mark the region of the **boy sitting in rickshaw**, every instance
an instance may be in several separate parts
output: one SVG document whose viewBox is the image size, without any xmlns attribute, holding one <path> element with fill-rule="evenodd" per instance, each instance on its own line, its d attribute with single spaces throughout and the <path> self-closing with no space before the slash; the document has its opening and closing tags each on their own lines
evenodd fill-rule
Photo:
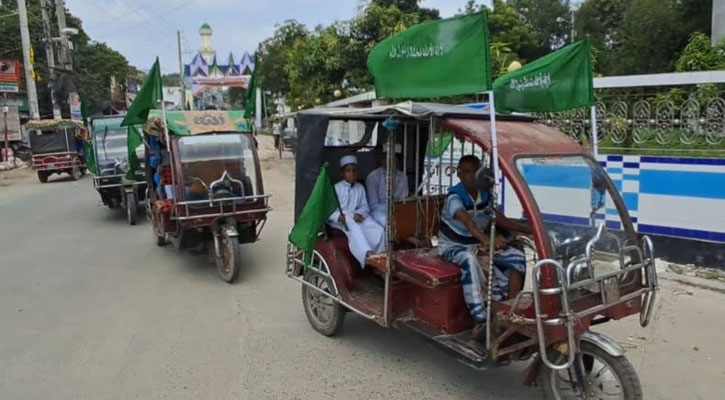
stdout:
<svg viewBox="0 0 725 400">
<path fill-rule="evenodd" d="M 342 180 L 335 184 L 335 188 L 340 206 L 329 218 L 328 222 L 331 226 L 344 232 L 348 239 L 348 243 L 351 253 L 360 264 L 361 268 L 365 268 L 367 256 L 385 251 L 385 229 L 371 217 L 366 196 L 365 188 L 358 181 L 357 158 L 353 155 L 348 155 L 341 158 L 340 163 Z"/>
<path fill-rule="evenodd" d="M 490 239 L 485 231 L 491 220 L 489 212 L 490 191 L 494 183 L 489 173 L 479 172 L 481 162 L 476 156 L 466 155 L 460 159 L 457 170 L 460 183 L 450 188 L 441 215 L 438 250 L 443 259 L 461 266 L 463 292 L 466 304 L 476 325 L 473 331 L 474 338 L 482 340 L 485 333 L 485 324 L 487 319 L 486 306 L 481 285 L 486 281 L 477 256 L 480 246 L 489 249 L 489 240 L 494 240 L 496 252 L 493 256 L 493 273 L 492 300 L 498 301 L 515 296 L 522 288 L 523 279 L 525 275 L 526 261 L 523 251 L 509 245 L 506 239 L 500 235 Z M 496 210 L 496 226 L 508 231 L 531 232 L 527 226 L 508 219 Z"/>
</svg>

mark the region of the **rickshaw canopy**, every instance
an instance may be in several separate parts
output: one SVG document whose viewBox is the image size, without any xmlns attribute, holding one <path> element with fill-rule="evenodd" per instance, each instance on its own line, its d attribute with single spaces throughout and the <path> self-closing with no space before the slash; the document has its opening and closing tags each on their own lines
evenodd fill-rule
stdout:
<svg viewBox="0 0 725 400">
<path fill-rule="evenodd" d="M 44 120 L 33 120 L 29 121 L 26 125 L 26 129 L 33 130 L 38 130 L 45 131 L 43 130 L 68 129 L 85 129 L 83 122 L 79 120 L 63 119 L 59 120 L 51 119 Z"/>
<path fill-rule="evenodd" d="M 250 121 L 244 118 L 244 111 L 166 111 L 166 121 L 168 125 L 169 134 L 181 136 L 187 136 L 218 132 L 233 132 L 252 133 L 252 126 Z M 154 109 L 149 112 L 149 116 L 144 126 L 144 130 L 148 135 L 163 137 L 163 111 Z"/>
</svg>

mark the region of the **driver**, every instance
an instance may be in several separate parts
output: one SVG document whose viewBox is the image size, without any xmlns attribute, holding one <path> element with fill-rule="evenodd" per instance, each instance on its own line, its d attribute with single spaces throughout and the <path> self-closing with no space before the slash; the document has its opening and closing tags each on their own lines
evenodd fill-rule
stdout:
<svg viewBox="0 0 725 400">
<path fill-rule="evenodd" d="M 462 271 L 462 282 L 464 298 L 475 324 L 473 335 L 476 340 L 485 340 L 485 327 L 487 316 L 482 287 L 485 281 L 477 255 L 480 247 L 489 248 L 489 238 L 487 228 L 491 219 L 488 208 L 493 180 L 488 171 L 480 169 L 480 161 L 475 155 L 465 155 L 459 161 L 457 172 L 460 183 L 450 188 L 442 210 L 439 237 L 439 253 L 445 260 L 459 265 Z M 509 245 L 503 236 L 497 235 L 494 239 L 495 243 L 492 299 L 498 301 L 514 296 L 521 290 L 526 267 L 526 259 L 522 251 Z M 531 232 L 527 226 L 508 219 L 496 210 L 496 226 L 508 231 Z"/>
</svg>

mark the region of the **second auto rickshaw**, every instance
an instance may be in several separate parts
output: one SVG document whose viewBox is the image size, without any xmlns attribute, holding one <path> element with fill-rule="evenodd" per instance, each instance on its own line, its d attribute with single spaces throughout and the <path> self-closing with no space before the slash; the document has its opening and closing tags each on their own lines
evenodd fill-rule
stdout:
<svg viewBox="0 0 725 400">
<path fill-rule="evenodd" d="M 218 273 L 223 280 L 231 283 L 236 279 L 242 266 L 240 244 L 254 242 L 258 239 L 270 208 L 268 204 L 269 194 L 265 194 L 261 171 L 249 121 L 244 119 L 242 111 L 204 111 L 166 112 L 164 120 L 162 111 L 152 110 L 144 127 L 144 136 L 146 144 L 146 178 L 150 189 L 147 204 L 147 212 L 153 224 L 155 242 L 160 246 L 170 241 L 179 248 L 212 243 Z"/>
</svg>

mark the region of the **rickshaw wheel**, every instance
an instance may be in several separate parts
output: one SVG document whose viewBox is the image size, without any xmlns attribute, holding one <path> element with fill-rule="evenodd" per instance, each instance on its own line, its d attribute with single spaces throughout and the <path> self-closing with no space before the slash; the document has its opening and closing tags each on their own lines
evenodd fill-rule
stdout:
<svg viewBox="0 0 725 400">
<path fill-rule="evenodd" d="M 334 336 L 341 328 L 343 324 L 345 315 L 343 307 L 332 299 L 305 285 L 302 285 L 302 296 L 304 309 L 311 326 L 319 333 L 326 336 Z M 304 280 L 315 287 L 325 292 L 335 295 L 335 290 L 329 278 L 323 275 L 312 268 L 308 268 L 304 275 Z"/>
<path fill-rule="evenodd" d="M 643 396 L 639 379 L 636 370 L 625 356 L 614 357 L 599 347 L 587 342 L 582 342 L 580 347 L 581 359 L 587 397 L 583 396 L 572 388 L 571 379 L 576 379 L 574 369 L 557 371 L 549 369 L 542 364 L 537 379 L 537 385 L 541 388 L 544 400 L 572 400 L 585 398 L 591 398 L 613 400 L 641 400 Z M 556 362 L 563 362 L 563 358 Z"/>
<path fill-rule="evenodd" d="M 77 180 L 80 179 L 81 175 L 80 168 L 77 166 L 71 167 L 70 174 L 73 180 Z"/>
<path fill-rule="evenodd" d="M 37 174 L 38 178 L 41 183 L 46 183 L 48 182 L 49 174 L 44 171 L 38 171 Z"/>
<path fill-rule="evenodd" d="M 126 196 L 126 210 L 128 223 L 135 226 L 138 212 L 137 211 L 137 206 L 136 197 L 134 193 L 128 193 Z"/>
<path fill-rule="evenodd" d="M 216 261 L 217 271 L 221 278 L 228 283 L 233 283 L 238 277 L 241 266 L 241 252 L 240 245 L 236 237 L 222 234 L 220 239 L 221 257 L 217 257 Z"/>
</svg>

